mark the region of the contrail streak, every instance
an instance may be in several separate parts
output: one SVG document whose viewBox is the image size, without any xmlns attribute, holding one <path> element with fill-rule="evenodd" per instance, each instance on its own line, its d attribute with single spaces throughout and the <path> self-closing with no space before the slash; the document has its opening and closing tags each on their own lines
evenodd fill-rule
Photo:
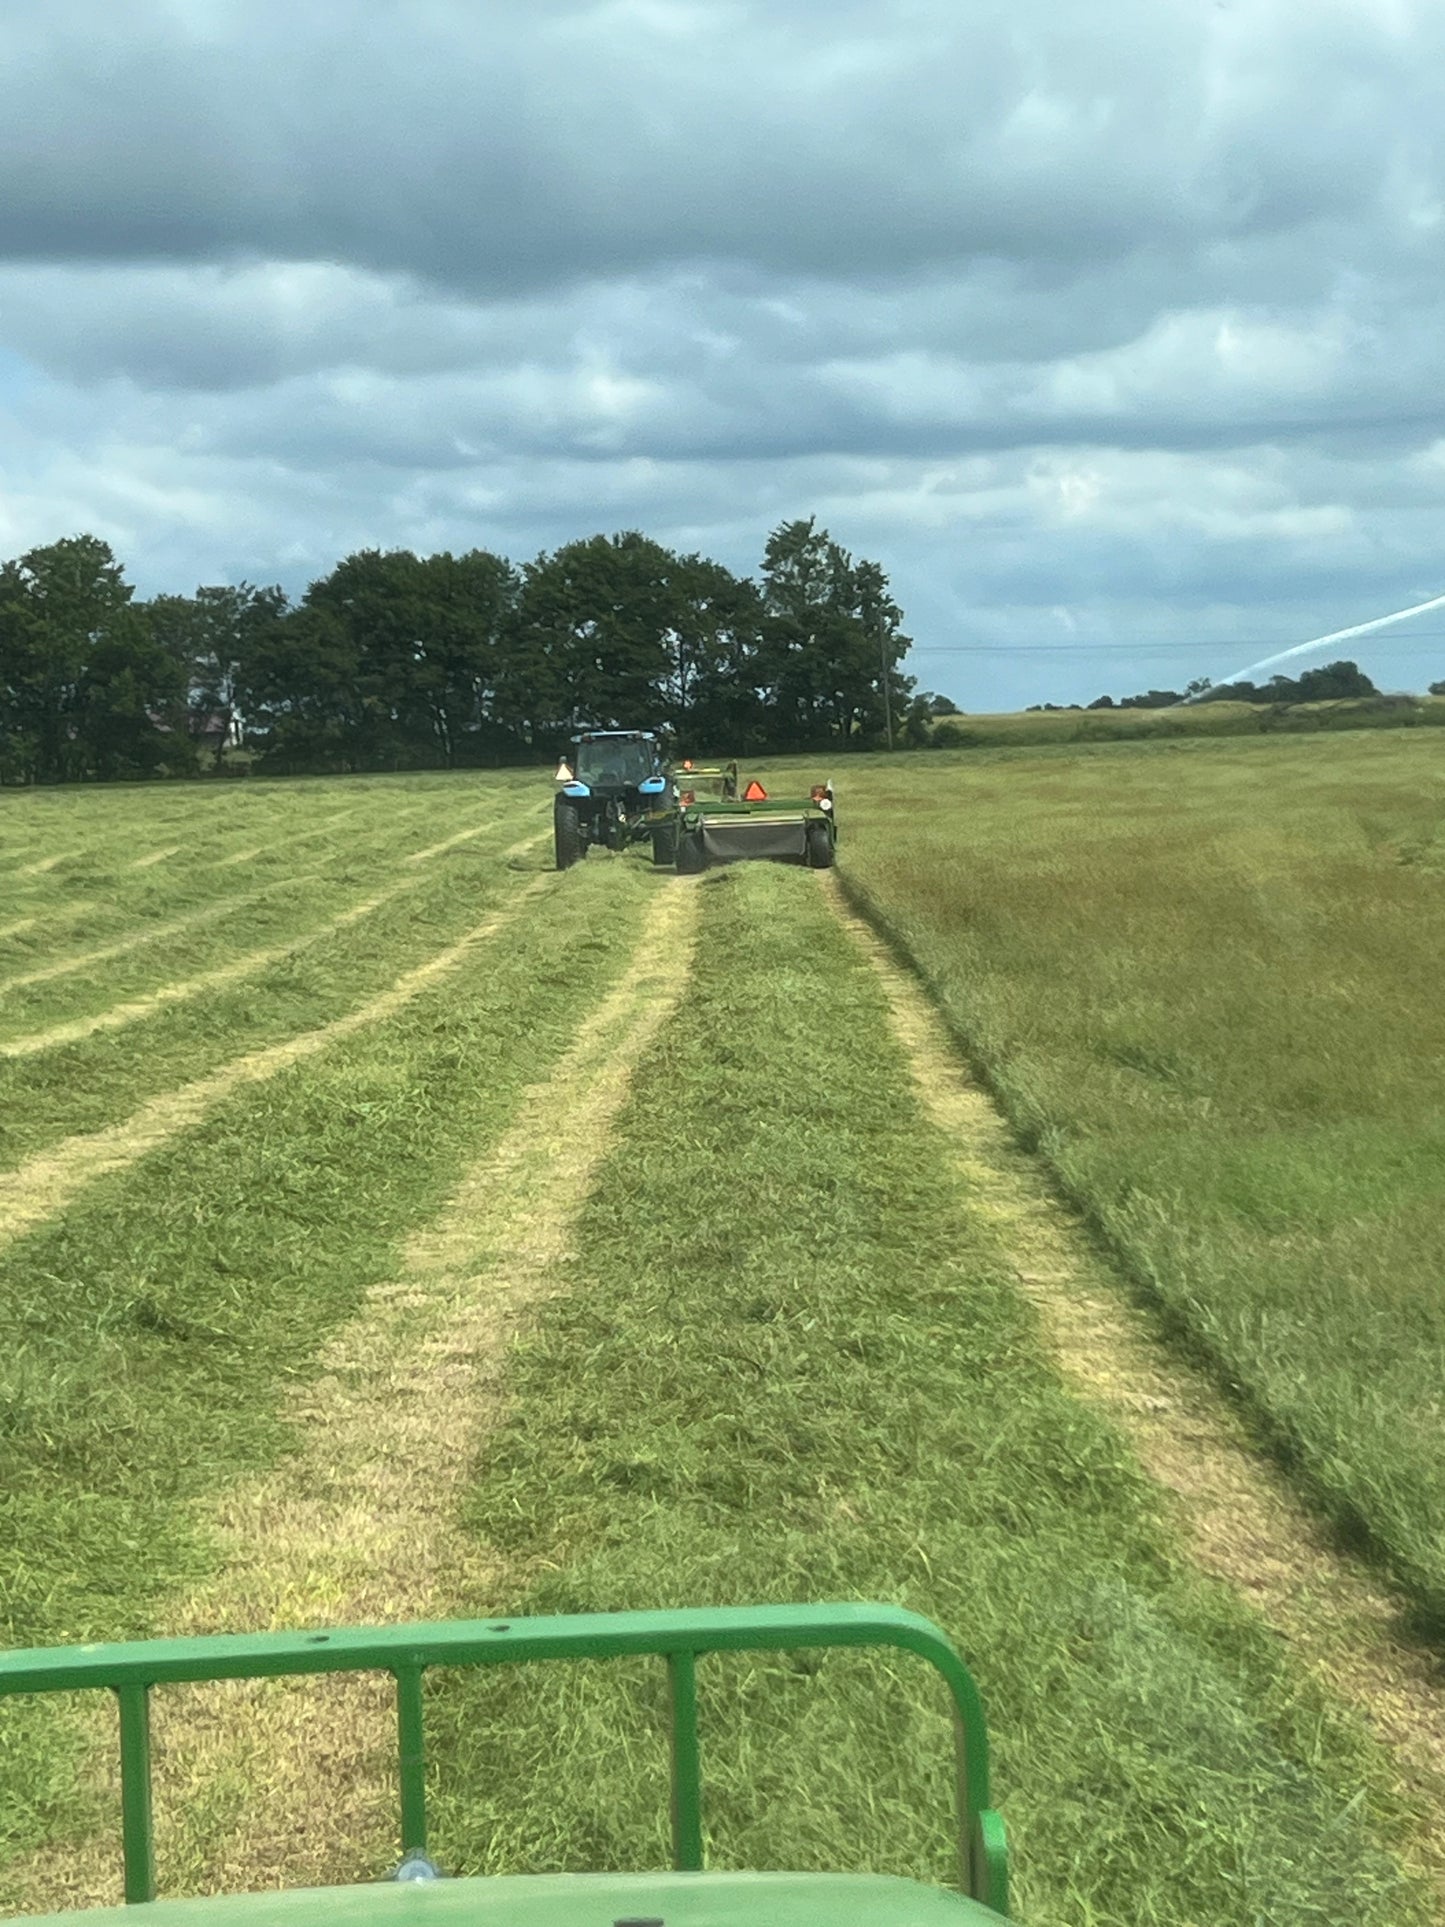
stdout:
<svg viewBox="0 0 1445 1927">
<path fill-rule="evenodd" d="M 1433 609 L 1445 606 L 1445 595 L 1439 595 L 1403 610 L 1348 627 L 1293 646 L 1254 663 L 1224 679 L 1225 684 L 1253 678 L 1257 672 L 1270 668 L 1276 664 L 1324 646 L 1371 632 Z M 1197 692 L 1174 706 L 1184 706 L 1198 701 L 1213 690 Z"/>
</svg>

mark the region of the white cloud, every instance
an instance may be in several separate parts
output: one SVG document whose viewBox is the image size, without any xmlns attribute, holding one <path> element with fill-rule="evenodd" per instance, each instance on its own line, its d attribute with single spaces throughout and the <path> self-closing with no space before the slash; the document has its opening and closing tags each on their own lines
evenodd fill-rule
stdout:
<svg viewBox="0 0 1445 1927">
<path fill-rule="evenodd" d="M 816 509 L 848 545 L 889 567 L 921 646 L 999 648 L 1075 637 L 1082 679 L 1125 673 L 1124 642 L 1297 638 L 1439 584 L 1445 481 L 1442 125 L 1436 96 L 1445 18 L 1431 0 L 1225 0 L 1211 7 L 1018 0 L 963 9 L 953 0 L 550 0 L 479 10 L 458 0 L 379 0 L 360 14 L 270 0 L 138 0 L 119 12 L 90 0 L 16 0 L 0 62 L 0 552 L 85 527 L 110 539 L 147 590 L 227 577 L 301 582 L 359 544 L 499 547 L 519 555 L 596 528 L 633 526 L 751 567 L 773 521 Z M 966 675 L 1002 701 L 1064 695 L 1057 656 L 922 657 L 924 679 L 980 706 Z"/>
</svg>

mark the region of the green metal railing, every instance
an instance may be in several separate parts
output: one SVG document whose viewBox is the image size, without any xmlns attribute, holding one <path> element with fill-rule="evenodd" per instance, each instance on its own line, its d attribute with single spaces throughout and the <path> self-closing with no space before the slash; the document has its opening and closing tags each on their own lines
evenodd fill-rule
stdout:
<svg viewBox="0 0 1445 1927">
<path fill-rule="evenodd" d="M 696 1676 L 697 1657 L 710 1652 L 822 1648 L 891 1647 L 923 1657 L 944 1677 L 955 1714 L 960 1888 L 1001 1914 L 1007 1914 L 1007 1852 L 1002 1821 L 989 1805 L 988 1745 L 982 1707 L 970 1674 L 940 1629 L 921 1616 L 890 1606 L 845 1604 L 603 1614 L 488 1622 L 473 1621 L 325 1632 L 215 1637 L 0 1652 L 0 1696 L 109 1688 L 118 1699 L 125 1899 L 148 1902 L 156 1893 L 152 1804 L 150 1694 L 156 1685 L 358 1671 L 389 1672 L 396 1684 L 401 1854 L 427 1850 L 423 1678 L 429 1668 L 654 1655 L 665 1659 L 670 1676 L 672 1852 L 678 1871 L 703 1867 L 701 1778 Z"/>
</svg>

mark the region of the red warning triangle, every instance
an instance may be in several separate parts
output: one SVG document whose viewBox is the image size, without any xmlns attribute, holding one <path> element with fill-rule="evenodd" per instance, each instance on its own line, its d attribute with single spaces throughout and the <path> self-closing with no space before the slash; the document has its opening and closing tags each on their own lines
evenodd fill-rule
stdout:
<svg viewBox="0 0 1445 1927">
<path fill-rule="evenodd" d="M 766 789 L 754 778 L 748 785 L 744 793 L 743 800 L 751 802 L 766 800 L 767 796 Z"/>
</svg>

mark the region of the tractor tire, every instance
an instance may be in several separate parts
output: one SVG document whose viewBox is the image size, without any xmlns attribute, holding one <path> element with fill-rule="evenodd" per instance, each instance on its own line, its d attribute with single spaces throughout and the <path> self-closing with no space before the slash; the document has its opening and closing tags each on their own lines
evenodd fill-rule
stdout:
<svg viewBox="0 0 1445 1927">
<path fill-rule="evenodd" d="M 676 867 L 679 874 L 693 875 L 703 873 L 708 862 L 701 830 L 682 833 L 677 840 Z"/>
<path fill-rule="evenodd" d="M 677 822 L 670 822 L 652 832 L 652 861 L 656 867 L 671 867 L 677 861 L 679 836 Z"/>
<path fill-rule="evenodd" d="M 805 837 L 806 848 L 805 861 L 809 867 L 822 869 L 832 867 L 834 860 L 834 842 L 829 825 L 819 822 L 811 822 L 806 826 Z"/>
<path fill-rule="evenodd" d="M 586 845 L 582 834 L 579 815 L 575 807 L 559 803 L 554 810 L 554 833 L 556 866 L 559 871 L 571 867 L 585 855 Z"/>
</svg>

